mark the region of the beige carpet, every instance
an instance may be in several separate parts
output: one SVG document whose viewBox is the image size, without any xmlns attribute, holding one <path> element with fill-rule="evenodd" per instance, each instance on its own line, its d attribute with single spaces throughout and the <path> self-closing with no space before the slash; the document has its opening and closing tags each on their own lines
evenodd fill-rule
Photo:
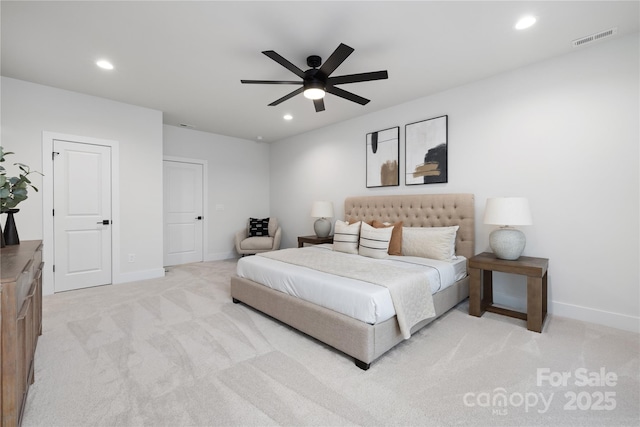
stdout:
<svg viewBox="0 0 640 427">
<path fill-rule="evenodd" d="M 44 297 L 44 323 L 36 354 L 35 382 L 30 389 L 23 426 L 186 426 L 357 425 L 376 426 L 461 425 L 636 426 L 640 424 L 640 398 L 639 335 L 586 323 L 550 316 L 541 335 L 527 330 L 522 321 L 488 313 L 481 318 L 468 316 L 466 301 L 373 363 L 369 371 L 358 370 L 352 359 L 241 304 L 232 304 L 229 295 L 229 278 L 235 269 L 235 261 L 218 261 L 171 268 L 165 278 L 63 293 Z"/>
</svg>

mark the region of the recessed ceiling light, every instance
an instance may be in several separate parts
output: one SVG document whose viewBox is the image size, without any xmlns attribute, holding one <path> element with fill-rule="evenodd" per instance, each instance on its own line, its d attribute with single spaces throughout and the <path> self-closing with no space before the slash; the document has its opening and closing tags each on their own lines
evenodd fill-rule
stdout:
<svg viewBox="0 0 640 427">
<path fill-rule="evenodd" d="M 533 16 L 530 15 L 522 17 L 520 20 L 519 19 L 515 25 L 515 29 L 520 30 L 522 30 L 528 28 L 532 26 L 536 23 L 536 18 Z"/>
<path fill-rule="evenodd" d="M 96 65 L 100 67 L 101 68 L 108 70 L 113 70 L 114 68 L 113 64 L 106 60 L 100 60 L 96 62 Z"/>
<path fill-rule="evenodd" d="M 293 118 L 293 116 L 289 114 L 286 114 L 282 117 L 286 120 L 292 120 Z"/>
</svg>

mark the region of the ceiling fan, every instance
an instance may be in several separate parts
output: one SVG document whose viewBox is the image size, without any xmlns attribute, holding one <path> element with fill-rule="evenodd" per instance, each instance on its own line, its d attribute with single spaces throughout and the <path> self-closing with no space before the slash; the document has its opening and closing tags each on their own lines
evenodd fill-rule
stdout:
<svg viewBox="0 0 640 427">
<path fill-rule="evenodd" d="M 270 50 L 261 52 L 301 78 L 301 81 L 244 80 L 240 82 L 244 84 L 283 84 L 302 85 L 301 87 L 269 104 L 269 106 L 275 106 L 301 93 L 306 97 L 313 100 L 316 112 L 325 111 L 323 98 L 326 92 L 365 106 L 370 100 L 337 87 L 335 85 L 385 79 L 389 78 L 387 71 L 379 71 L 329 77 L 336 69 L 355 49 L 341 43 L 325 62 L 317 55 L 312 55 L 307 58 L 307 66 L 312 67 L 305 72 L 274 51 Z"/>
</svg>

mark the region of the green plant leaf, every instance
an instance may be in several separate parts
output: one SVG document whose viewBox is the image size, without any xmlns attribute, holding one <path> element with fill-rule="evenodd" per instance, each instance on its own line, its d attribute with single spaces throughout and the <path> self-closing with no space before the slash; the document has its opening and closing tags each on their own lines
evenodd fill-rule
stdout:
<svg viewBox="0 0 640 427">
<path fill-rule="evenodd" d="M 29 174 L 34 173 L 44 176 L 41 172 L 31 170 L 29 166 L 19 162 L 13 164 L 18 167 L 21 172 L 18 177 L 7 177 L 5 168 L 0 165 L 0 208 L 4 210 L 12 208 L 28 198 L 28 190 L 30 186 L 36 193 L 38 190 L 32 183 L 28 177 Z M 14 154 L 13 152 L 5 152 L 3 147 L 0 145 L 0 162 L 5 162 L 5 155 Z"/>
</svg>

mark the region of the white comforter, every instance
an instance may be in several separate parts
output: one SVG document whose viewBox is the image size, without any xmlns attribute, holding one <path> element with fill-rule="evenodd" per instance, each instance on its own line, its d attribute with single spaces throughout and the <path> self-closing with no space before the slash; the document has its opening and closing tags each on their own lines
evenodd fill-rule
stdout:
<svg viewBox="0 0 640 427">
<path fill-rule="evenodd" d="M 311 269 L 261 257 L 252 256 L 241 258 L 238 263 L 237 272 L 238 276 L 243 277 L 288 294 L 341 313 L 361 321 L 372 324 L 384 321 L 394 316 L 395 312 L 388 288 L 370 283 L 320 272 Z M 419 266 L 423 269 L 432 294 L 447 287 L 466 276 L 466 258 L 460 257 L 451 262 L 433 260 L 415 257 L 394 256 L 383 260 L 371 260 L 376 263 L 388 264 L 403 268 L 413 269 Z M 331 251 L 332 245 L 320 245 L 304 248 L 311 251 Z M 341 254 L 345 257 L 364 258 L 357 255 Z"/>
<path fill-rule="evenodd" d="M 374 259 L 365 257 L 352 258 L 346 259 L 340 252 L 332 251 L 315 251 L 306 248 L 300 249 L 293 248 L 257 254 L 258 255 L 279 261 L 300 266 L 327 273 L 371 283 L 388 288 L 395 310 L 400 331 L 405 339 L 411 338 L 411 328 L 420 322 L 435 316 L 435 311 L 432 296 L 424 276 L 419 268 L 402 268 L 387 264 L 376 263 Z"/>
</svg>

